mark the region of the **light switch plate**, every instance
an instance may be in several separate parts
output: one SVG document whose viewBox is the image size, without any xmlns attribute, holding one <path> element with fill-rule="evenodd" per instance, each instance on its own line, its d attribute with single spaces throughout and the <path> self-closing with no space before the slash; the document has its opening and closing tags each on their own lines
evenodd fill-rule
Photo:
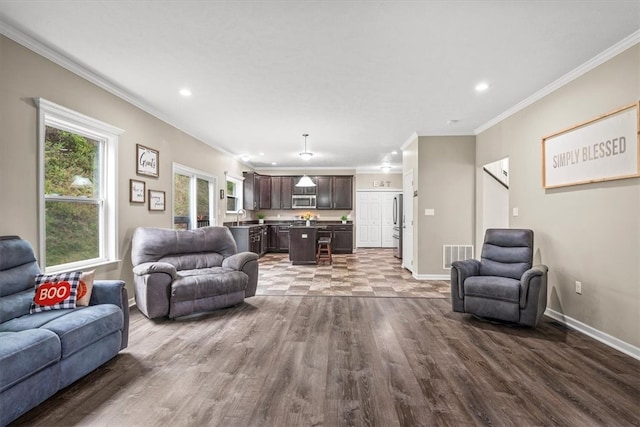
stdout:
<svg viewBox="0 0 640 427">
<path fill-rule="evenodd" d="M 513 210 L 513 216 L 515 217 L 519 216 L 519 209 L 516 207 L 514 207 Z"/>
<path fill-rule="evenodd" d="M 435 214 L 435 209 L 425 209 L 424 213 L 426 217 L 427 216 L 434 216 Z"/>
</svg>

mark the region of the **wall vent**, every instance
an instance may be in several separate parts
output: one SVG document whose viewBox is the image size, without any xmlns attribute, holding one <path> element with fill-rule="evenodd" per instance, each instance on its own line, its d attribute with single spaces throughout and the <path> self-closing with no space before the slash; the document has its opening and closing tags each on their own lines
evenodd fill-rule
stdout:
<svg viewBox="0 0 640 427">
<path fill-rule="evenodd" d="M 473 245 L 443 245 L 443 269 L 451 269 L 451 263 L 455 261 L 469 259 L 473 258 Z"/>
</svg>

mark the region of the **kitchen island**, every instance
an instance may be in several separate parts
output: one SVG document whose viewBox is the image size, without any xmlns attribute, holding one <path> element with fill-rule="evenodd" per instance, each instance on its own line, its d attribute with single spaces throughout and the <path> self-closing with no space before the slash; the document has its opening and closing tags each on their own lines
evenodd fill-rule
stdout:
<svg viewBox="0 0 640 427">
<path fill-rule="evenodd" d="M 318 238 L 321 233 L 325 233 L 327 229 L 327 226 L 298 226 L 294 225 L 289 227 L 289 258 L 292 264 L 316 264 L 316 251 Z"/>
</svg>

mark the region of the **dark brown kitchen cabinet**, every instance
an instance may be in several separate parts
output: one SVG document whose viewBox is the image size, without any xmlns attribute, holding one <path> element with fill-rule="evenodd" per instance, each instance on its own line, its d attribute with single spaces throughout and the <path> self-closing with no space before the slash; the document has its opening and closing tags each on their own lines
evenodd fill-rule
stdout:
<svg viewBox="0 0 640 427">
<path fill-rule="evenodd" d="M 353 209 L 353 176 L 333 176 L 333 209 L 342 209 L 349 210 Z"/>
<path fill-rule="evenodd" d="M 243 195 L 244 199 L 243 203 L 245 209 L 251 210 L 266 209 L 271 209 L 271 176 L 261 175 L 254 172 L 243 172 L 244 181 L 243 188 L 244 188 Z"/>
<path fill-rule="evenodd" d="M 270 225 L 268 232 L 268 238 L 267 251 L 270 252 L 285 252 L 285 253 L 289 251 L 289 225 Z"/>
<path fill-rule="evenodd" d="M 292 204 L 293 178 L 290 176 L 271 176 L 271 209 L 292 209 Z"/>
<path fill-rule="evenodd" d="M 351 210 L 353 207 L 353 176 L 316 176 L 316 182 L 317 186 L 316 191 L 317 196 L 316 201 L 316 205 L 317 209 L 338 209 Z"/>
<path fill-rule="evenodd" d="M 332 248 L 332 252 L 336 254 L 351 254 L 353 251 L 353 224 L 346 224 L 344 225 L 331 225 L 332 233 L 332 240 L 331 244 Z"/>
<path fill-rule="evenodd" d="M 293 181 L 293 177 L 289 176 L 284 176 L 279 178 L 281 178 L 281 182 L 280 209 L 292 209 L 292 198 L 294 182 Z"/>
<path fill-rule="evenodd" d="M 260 184 L 259 185 L 259 205 L 258 209 L 271 209 L 271 176 L 259 175 L 258 179 Z"/>
<path fill-rule="evenodd" d="M 316 209 L 333 209 L 333 184 L 334 178 L 330 176 L 316 176 Z"/>
</svg>

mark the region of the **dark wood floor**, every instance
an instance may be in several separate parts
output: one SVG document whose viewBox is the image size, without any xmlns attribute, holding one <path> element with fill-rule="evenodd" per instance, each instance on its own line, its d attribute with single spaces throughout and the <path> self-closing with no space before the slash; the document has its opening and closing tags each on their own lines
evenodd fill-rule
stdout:
<svg viewBox="0 0 640 427">
<path fill-rule="evenodd" d="M 63 391 L 16 421 L 16 425 L 167 426 L 356 426 L 473 425 L 512 426 L 554 425 L 571 426 L 639 426 L 640 362 L 547 319 L 535 330 L 486 323 L 450 310 L 448 299 L 369 298 L 363 297 L 260 297 L 249 298 L 245 304 L 194 319 L 175 321 L 150 321 L 134 310 L 132 314 L 130 346 L 109 363 Z"/>
</svg>

